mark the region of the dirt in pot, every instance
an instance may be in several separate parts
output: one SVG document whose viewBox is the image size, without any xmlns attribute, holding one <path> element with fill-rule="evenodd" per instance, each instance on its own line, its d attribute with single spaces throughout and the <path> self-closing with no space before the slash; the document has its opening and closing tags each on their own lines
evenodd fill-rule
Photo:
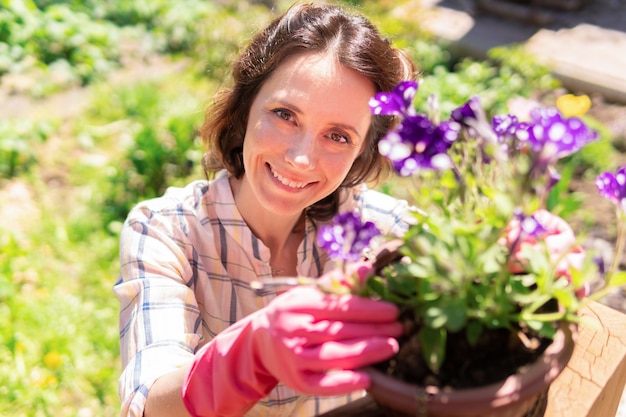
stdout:
<svg viewBox="0 0 626 417">
<path fill-rule="evenodd" d="M 432 385 L 443 387 L 463 388 L 481 386 L 501 380 L 514 373 L 521 367 L 534 361 L 551 343 L 551 339 L 537 339 L 538 344 L 532 348 L 523 343 L 517 332 L 506 329 L 485 329 L 475 344 L 470 344 L 464 331 L 448 334 L 445 359 L 438 374 L 433 373 L 428 367 L 423 357 L 421 346 L 418 338 L 419 326 L 409 315 L 403 314 L 401 319 L 405 326 L 405 334 L 399 339 L 400 351 L 395 357 L 388 361 L 377 364 L 376 368 L 387 374 L 403 381 L 423 386 Z"/>
</svg>

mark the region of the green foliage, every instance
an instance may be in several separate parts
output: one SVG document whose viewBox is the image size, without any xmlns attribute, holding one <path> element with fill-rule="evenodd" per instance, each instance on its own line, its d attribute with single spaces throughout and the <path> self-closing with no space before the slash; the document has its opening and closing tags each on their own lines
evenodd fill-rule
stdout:
<svg viewBox="0 0 626 417">
<path fill-rule="evenodd" d="M 103 19 L 110 21 L 119 26 L 127 26 L 142 25 L 149 29 L 157 27 L 156 20 L 161 13 L 173 6 L 172 0 L 136 0 L 132 1 L 126 0 L 113 0 L 104 2 L 95 0 L 89 0 L 84 2 L 86 7 L 92 8 L 94 16 Z M 181 7 L 185 7 L 186 1 L 182 1 Z"/>
<path fill-rule="evenodd" d="M 390 7 L 395 7 L 395 3 L 390 4 L 379 1 L 364 1 L 362 6 L 356 9 L 357 12 L 364 12 L 377 26 L 383 35 L 391 39 L 395 47 L 403 49 L 415 62 L 421 74 L 431 74 L 436 66 L 450 67 L 454 59 L 446 44 L 436 39 L 427 31 L 422 29 L 415 20 L 407 19 L 405 14 L 421 14 L 420 6 L 416 3 L 412 4 L 417 10 L 404 12 L 390 11 Z M 408 3 L 402 7 L 409 7 L 412 3 Z"/>
<path fill-rule="evenodd" d="M 424 75 L 424 81 L 420 88 L 420 93 L 415 106 L 423 111 L 428 107 L 427 101 L 430 94 L 436 94 L 439 101 L 439 108 L 442 118 L 448 117 L 451 111 L 461 103 L 466 102 L 471 96 L 478 96 L 488 115 L 508 113 L 508 101 L 516 97 L 530 97 L 534 94 L 551 90 L 559 86 L 559 82 L 550 73 L 546 68 L 534 62 L 531 56 L 527 55 L 519 48 L 506 49 L 502 48 L 495 48 L 488 53 L 492 60 L 478 61 L 468 58 L 463 59 L 451 69 L 447 65 L 450 60 L 432 66 L 431 72 Z"/>
<path fill-rule="evenodd" d="M 103 206 L 105 224 L 116 221 L 123 221 L 131 207 L 141 200 L 156 197 L 163 194 L 167 187 L 176 183 L 177 179 L 188 178 L 190 174 L 199 172 L 202 152 L 197 130 L 202 120 L 202 113 L 198 111 L 196 100 L 186 101 L 182 91 L 175 89 L 169 97 L 158 83 L 147 82 L 100 93 L 91 110 L 92 115 L 105 123 L 125 121 L 126 147 L 116 149 L 119 157 L 105 169 L 106 180 L 101 189 L 102 199 L 98 201 Z"/>
<path fill-rule="evenodd" d="M 116 316 L 110 295 L 110 280 L 116 246 L 114 240 L 96 232 L 86 241 L 74 243 L 64 240 L 58 225 L 44 222 L 44 230 L 53 227 L 57 230 L 52 234 L 33 234 L 29 240 L 18 239 L 9 232 L 0 231 L 0 393 L 3 399 L 0 403 L 0 414 L 22 416 L 75 415 L 82 410 L 99 410 L 100 415 L 113 415 L 117 410 L 115 394 L 116 378 L 119 373 Z M 74 272 L 67 273 L 67 264 L 74 264 Z M 83 259 L 78 265 L 75 259 Z"/>
<path fill-rule="evenodd" d="M 89 83 L 118 66 L 120 53 L 117 27 L 107 22 L 94 20 L 86 13 L 74 10 L 67 4 L 51 4 L 43 10 L 38 9 L 34 2 L 27 0 L 5 0 L 5 8 L 0 14 L 0 75 L 9 72 L 22 72 L 28 69 L 43 68 L 53 65 L 59 66 L 67 63 L 66 68 L 73 74 L 64 78 L 84 84 Z"/>
<path fill-rule="evenodd" d="M 417 64 L 420 74 L 431 74 L 439 66 L 448 67 L 452 64 L 453 58 L 452 54 L 446 49 L 444 45 L 433 41 L 427 37 L 423 37 L 415 40 L 405 48 L 409 54 Z"/>
<path fill-rule="evenodd" d="M 231 63 L 236 57 L 244 43 L 252 34 L 267 24 L 274 16 L 272 12 L 265 7 L 257 4 L 240 2 L 226 8 L 218 8 L 211 10 L 210 16 L 195 26 L 194 30 L 197 36 L 197 41 L 187 53 L 194 58 L 196 71 L 204 77 L 222 84 L 230 72 L 230 66 L 226 63 Z"/>
<path fill-rule="evenodd" d="M 27 73 L 38 78 L 38 84 L 30 89 L 32 95 L 47 95 L 70 85 L 93 83 L 123 64 L 125 48 L 126 54 L 175 53 L 196 57 L 203 74 L 208 69 L 210 75 L 221 80 L 225 71 L 224 65 L 238 48 L 240 39 L 250 34 L 249 26 L 257 27 L 271 16 L 266 8 L 243 3 L 232 9 L 202 0 L 142 0 L 138 1 L 120 0 L 109 1 L 93 0 L 84 1 L 72 0 L 2 0 L 0 11 L 0 76 L 10 73 Z M 134 51 L 140 43 L 142 51 Z"/>
<path fill-rule="evenodd" d="M 32 165 L 36 163 L 35 149 L 39 144 L 47 139 L 53 128 L 49 123 L 35 123 L 26 120 L 22 121 L 4 121 L 0 120 L 0 178 L 10 178 L 27 172 Z"/>
<path fill-rule="evenodd" d="M 583 197 L 579 194 L 570 191 L 571 182 L 574 176 L 574 164 L 564 163 L 560 172 L 561 178 L 554 187 L 549 194 L 546 203 L 546 208 L 550 211 L 560 216 L 565 219 L 569 219 L 573 217 L 576 212 L 582 207 Z"/>
<path fill-rule="evenodd" d="M 207 43 L 203 43 L 202 35 L 206 30 L 207 26 L 211 26 L 216 23 L 216 18 L 220 10 L 214 3 L 200 0 L 187 0 L 184 8 L 178 7 L 166 7 L 157 17 L 154 22 L 155 26 L 152 32 L 158 39 L 159 49 L 164 52 L 175 53 L 190 51 L 201 45 L 207 45 Z"/>
</svg>

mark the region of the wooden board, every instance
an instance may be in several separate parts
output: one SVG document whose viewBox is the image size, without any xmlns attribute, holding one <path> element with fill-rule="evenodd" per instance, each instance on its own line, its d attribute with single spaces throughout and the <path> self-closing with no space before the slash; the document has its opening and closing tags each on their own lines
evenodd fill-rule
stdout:
<svg viewBox="0 0 626 417">
<path fill-rule="evenodd" d="M 618 311 L 598 303 L 593 303 L 580 313 L 591 322 L 581 324 L 575 349 L 567 367 L 550 387 L 546 417 L 612 417 L 616 414 L 626 381 L 626 315 Z"/>
</svg>

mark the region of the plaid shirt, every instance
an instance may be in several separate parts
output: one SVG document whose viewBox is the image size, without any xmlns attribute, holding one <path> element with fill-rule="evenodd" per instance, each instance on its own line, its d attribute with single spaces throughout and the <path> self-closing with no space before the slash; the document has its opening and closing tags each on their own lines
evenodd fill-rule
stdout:
<svg viewBox="0 0 626 417">
<path fill-rule="evenodd" d="M 113 289 L 120 302 L 120 339 L 123 370 L 118 384 L 122 402 L 122 416 L 142 417 L 148 389 L 158 377 L 190 362 L 199 348 L 236 321 L 265 306 L 277 295 L 272 291 L 258 296 L 250 287 L 250 281 L 271 277 L 270 251 L 250 230 L 237 210 L 226 172 L 222 170 L 212 182 L 196 181 L 183 188 L 170 188 L 163 197 L 145 201 L 131 211 L 122 231 L 120 252 L 121 274 Z M 249 416 L 309 416 L 319 414 L 362 396 L 362 392 L 340 397 L 317 397 L 305 396 L 279 384 L 268 396 L 253 407 Z M 402 234 L 408 226 L 401 219 L 408 211 L 408 204 L 364 187 L 350 192 L 340 211 L 359 209 L 364 219 L 374 221 L 383 233 Z M 298 249 L 297 271 L 300 275 L 317 277 L 332 266 L 325 252 L 317 246 L 315 228 L 307 219 L 305 236 Z"/>
</svg>

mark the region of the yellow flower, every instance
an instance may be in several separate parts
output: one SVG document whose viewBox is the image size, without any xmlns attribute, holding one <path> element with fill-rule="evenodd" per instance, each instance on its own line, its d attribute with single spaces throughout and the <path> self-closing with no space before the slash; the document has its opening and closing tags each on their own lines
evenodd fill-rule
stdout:
<svg viewBox="0 0 626 417">
<path fill-rule="evenodd" d="M 591 100 L 587 95 L 575 96 L 572 94 L 567 94 L 557 98 L 556 102 L 556 106 L 565 117 L 572 117 L 576 116 L 578 117 L 583 115 L 590 109 L 591 105 Z"/>
<path fill-rule="evenodd" d="M 52 375 L 44 375 L 34 380 L 33 382 L 36 387 L 42 389 L 55 387 L 58 385 L 58 381 L 56 377 Z"/>
<path fill-rule="evenodd" d="M 15 343 L 15 348 L 14 348 L 16 353 L 23 353 L 26 351 L 26 347 L 25 347 L 24 343 L 18 341 L 18 342 Z"/>
<path fill-rule="evenodd" d="M 55 369 L 61 366 L 63 359 L 59 353 L 54 351 L 47 353 L 44 357 L 44 362 L 47 367 L 51 369 Z"/>
</svg>

